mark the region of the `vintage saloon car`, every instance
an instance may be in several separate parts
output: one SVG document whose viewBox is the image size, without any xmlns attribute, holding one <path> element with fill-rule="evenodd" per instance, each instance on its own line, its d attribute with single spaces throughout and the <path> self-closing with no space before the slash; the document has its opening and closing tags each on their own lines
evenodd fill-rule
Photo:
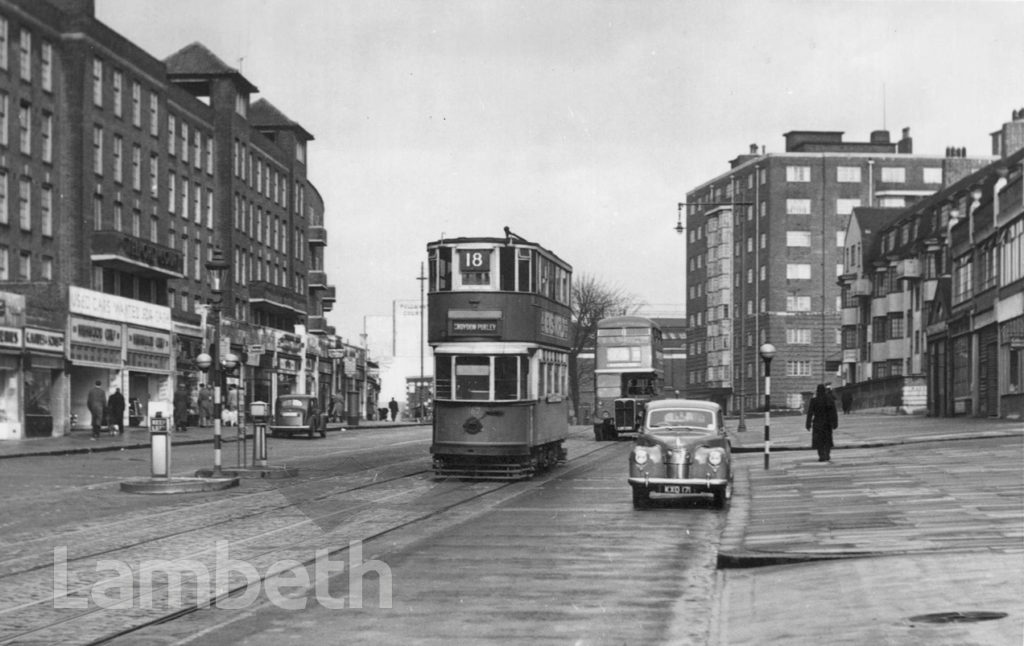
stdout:
<svg viewBox="0 0 1024 646">
<path fill-rule="evenodd" d="M 274 407 L 274 419 L 269 428 L 272 435 L 291 435 L 295 433 L 306 433 L 310 439 L 317 433 L 322 437 L 326 437 L 327 423 L 326 416 L 320 410 L 317 396 L 311 395 L 292 394 L 279 396 Z"/>
<path fill-rule="evenodd" d="M 723 507 L 732 496 L 731 446 L 724 425 L 723 413 L 719 405 L 708 401 L 683 399 L 668 399 L 648 402 L 642 424 L 629 458 L 629 482 L 632 488 L 634 506 L 641 509 L 649 504 L 651 493 L 668 494 L 712 494 L 716 507 Z"/>
</svg>

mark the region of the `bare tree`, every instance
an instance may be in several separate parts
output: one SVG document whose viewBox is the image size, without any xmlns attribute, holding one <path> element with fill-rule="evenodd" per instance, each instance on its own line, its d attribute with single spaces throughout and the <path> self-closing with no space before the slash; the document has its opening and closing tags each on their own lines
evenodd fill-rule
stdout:
<svg viewBox="0 0 1024 646">
<path fill-rule="evenodd" d="M 571 346 L 569 354 L 569 367 L 570 391 L 574 417 L 579 420 L 579 410 L 581 383 L 593 378 L 592 374 L 580 375 L 578 357 L 582 350 L 595 347 L 597 323 L 604 318 L 635 313 L 642 304 L 635 296 L 617 287 L 610 286 L 594 276 L 587 274 L 579 274 L 573 277 L 572 302 Z"/>
</svg>

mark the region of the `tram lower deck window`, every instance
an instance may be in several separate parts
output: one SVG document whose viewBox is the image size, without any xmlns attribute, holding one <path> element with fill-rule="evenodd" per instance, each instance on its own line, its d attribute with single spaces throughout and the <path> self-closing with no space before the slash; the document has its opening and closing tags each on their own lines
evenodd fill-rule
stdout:
<svg viewBox="0 0 1024 646">
<path fill-rule="evenodd" d="M 458 356 L 438 355 L 435 360 L 436 396 L 438 400 L 518 400 L 527 398 L 526 386 L 527 382 L 528 363 L 526 357 L 514 355 L 462 355 Z"/>
</svg>

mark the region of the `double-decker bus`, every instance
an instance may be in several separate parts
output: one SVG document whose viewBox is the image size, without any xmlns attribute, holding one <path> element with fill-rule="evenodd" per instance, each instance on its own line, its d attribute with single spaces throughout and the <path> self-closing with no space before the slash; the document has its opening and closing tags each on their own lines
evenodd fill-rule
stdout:
<svg viewBox="0 0 1024 646">
<path fill-rule="evenodd" d="M 660 397 L 664 379 L 662 332 L 658 325 L 650 319 L 637 316 L 620 316 L 602 319 L 598 323 L 595 354 L 595 409 L 594 434 L 597 441 L 617 439 L 621 433 L 635 433 L 641 420 L 646 402 Z"/>
<path fill-rule="evenodd" d="M 506 229 L 506 237 L 466 237 L 429 242 L 428 341 L 434 352 L 435 387 L 432 446 L 433 464 L 435 475 L 483 479 L 521 479 L 566 460 L 563 442 L 568 433 L 568 365 L 571 281 L 572 267 L 549 250 L 516 236 Z"/>
</svg>

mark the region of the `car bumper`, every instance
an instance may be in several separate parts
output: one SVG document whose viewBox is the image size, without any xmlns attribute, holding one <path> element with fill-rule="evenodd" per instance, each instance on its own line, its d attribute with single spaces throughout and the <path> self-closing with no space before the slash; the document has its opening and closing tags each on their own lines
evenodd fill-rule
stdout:
<svg viewBox="0 0 1024 646">
<path fill-rule="evenodd" d="M 686 478 L 684 479 L 642 476 L 630 476 L 627 481 L 632 485 L 639 485 L 648 488 L 654 487 L 659 488 L 666 486 L 673 486 L 688 487 L 692 490 L 710 490 L 719 487 L 726 486 L 729 482 L 727 478 Z"/>
</svg>

